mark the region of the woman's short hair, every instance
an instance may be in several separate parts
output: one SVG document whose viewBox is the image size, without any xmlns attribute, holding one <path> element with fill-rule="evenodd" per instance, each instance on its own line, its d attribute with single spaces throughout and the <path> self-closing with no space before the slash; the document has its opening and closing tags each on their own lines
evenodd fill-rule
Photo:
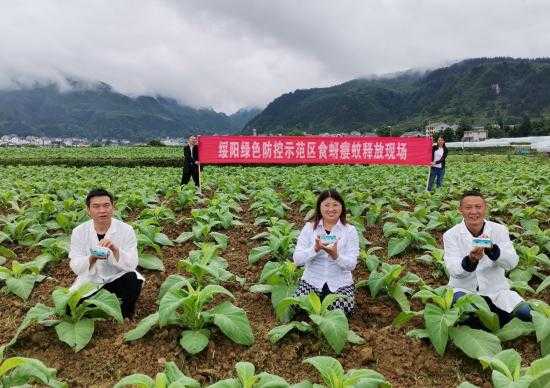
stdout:
<svg viewBox="0 0 550 388">
<path fill-rule="evenodd" d="M 344 201 L 341 195 L 334 189 L 327 189 L 329 190 L 322 191 L 319 195 L 317 199 L 316 205 L 315 212 L 311 220 L 313 221 L 313 229 L 316 229 L 319 223 L 322 218 L 321 209 L 321 204 L 326 198 L 331 198 L 340 203 L 342 210 L 340 217 L 340 222 L 345 225 L 347 223 L 346 218 L 346 209 Z"/>
</svg>

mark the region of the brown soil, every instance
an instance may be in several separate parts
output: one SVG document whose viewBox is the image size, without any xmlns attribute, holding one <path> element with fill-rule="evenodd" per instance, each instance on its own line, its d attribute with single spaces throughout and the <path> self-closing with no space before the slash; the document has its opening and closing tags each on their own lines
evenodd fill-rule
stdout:
<svg viewBox="0 0 550 388">
<path fill-rule="evenodd" d="M 253 225 L 253 217 L 248 210 L 249 204 L 243 204 L 242 222 L 246 225 L 226 232 L 231 242 L 222 255 L 229 263 L 229 271 L 247 279 L 245 285 L 231 284 L 226 287 L 235 295 L 235 304 L 246 310 L 255 336 L 255 343 L 249 348 L 232 343 L 218 331 L 214 331 L 207 349 L 195 356 L 187 355 L 178 344 L 180 329 L 173 327 L 152 329 L 143 339 L 128 343 L 123 341 L 124 333 L 135 327 L 138 321 L 157 310 L 156 300 L 159 287 L 168 275 L 176 272 L 177 260 L 186 257 L 195 246 L 189 242 L 178 246 L 162 248 L 166 272 L 142 271 L 146 279 L 134 320 L 118 325 L 110 321 L 98 322 L 93 338 L 86 348 L 76 354 L 66 345 L 58 340 L 54 330 L 44 327 L 33 327 L 26 330 L 8 354 L 39 358 L 51 367 L 58 369 L 58 376 L 73 386 L 111 386 L 122 377 L 134 373 L 142 373 L 152 376 L 163 369 L 164 361 L 175 361 L 184 373 L 206 383 L 231 376 L 236 361 L 251 361 L 257 370 L 277 374 L 294 383 L 306 379 L 319 382 L 318 374 L 312 367 L 302 364 L 302 360 L 308 357 L 322 354 L 334 356 L 326 346 L 310 335 L 292 333 L 274 346 L 267 339 L 267 332 L 277 324 L 268 296 L 247 292 L 248 288 L 258 279 L 264 261 L 250 266 L 247 259 L 250 249 L 259 244 L 248 239 L 264 229 Z M 490 373 L 482 370 L 478 362 L 468 358 L 450 344 L 444 357 L 438 356 L 429 342 L 410 339 L 405 334 L 413 325 L 398 329 L 392 327 L 391 322 L 400 310 L 389 297 L 372 298 L 366 289 L 357 290 L 357 308 L 350 320 L 350 327 L 367 340 L 363 346 L 348 346 L 338 358 L 346 369 L 367 367 L 378 370 L 396 387 L 454 387 L 466 379 L 481 386 L 489 381 Z M 38 302 L 51 304 L 50 295 L 56 286 L 69 286 L 74 278 L 66 261 L 48 269 L 49 279 L 37 285 L 29 301 L 23 302 L 11 295 L 1 295 L 0 300 L 0 344 L 10 339 L 28 308 Z M 414 254 L 395 258 L 391 260 L 422 276 L 429 284 L 438 285 L 444 280 L 431 278 L 432 269 L 414 260 Z M 508 344 L 522 354 L 526 366 L 541 354 L 534 338 L 523 338 Z M 379 226 L 367 227 L 365 237 L 375 245 L 387 247 Z M 185 222 L 178 225 L 165 225 L 164 231 L 171 239 L 190 227 Z M 303 223 L 303 217 L 294 206 L 287 216 L 300 229 Z M 359 263 L 354 275 L 356 280 L 368 278 L 368 272 Z M 184 211 L 178 218 L 188 216 Z"/>
</svg>

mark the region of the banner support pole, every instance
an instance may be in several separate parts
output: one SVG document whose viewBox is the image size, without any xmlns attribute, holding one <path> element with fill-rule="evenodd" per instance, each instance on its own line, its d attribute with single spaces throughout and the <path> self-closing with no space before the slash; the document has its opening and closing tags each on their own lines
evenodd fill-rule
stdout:
<svg viewBox="0 0 550 388">
<path fill-rule="evenodd" d="M 203 195 L 202 194 L 202 179 L 201 166 L 200 162 L 197 163 L 198 169 L 198 180 L 199 184 L 198 188 L 199 190 L 199 194 Z"/>
</svg>

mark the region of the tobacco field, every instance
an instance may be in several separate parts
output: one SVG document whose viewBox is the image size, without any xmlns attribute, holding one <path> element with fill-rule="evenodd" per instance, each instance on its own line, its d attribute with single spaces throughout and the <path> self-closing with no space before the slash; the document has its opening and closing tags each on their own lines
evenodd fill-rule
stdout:
<svg viewBox="0 0 550 388">
<path fill-rule="evenodd" d="M 459 387 L 550 387 L 550 159 L 538 156 L 457 155 L 448 157 L 444 187 L 431 193 L 425 192 L 427 167 L 379 166 L 204 167 L 202 194 L 193 185 L 179 186 L 181 169 L 169 167 L 124 167 L 0 166 L 0 387 L 17 386 L 28 383 L 53 386 L 228 387 Z M 502 327 L 480 298 L 465 298 L 454 305 L 443 260 L 442 233 L 461 221 L 457 200 L 464 189 L 478 188 L 487 196 L 489 219 L 506 224 L 520 259 L 517 267 L 508 273 L 511 284 L 533 307 L 533 323 L 514 320 Z M 87 191 L 100 186 L 115 194 L 116 217 L 132 225 L 138 237 L 140 272 L 146 278 L 133 320 L 123 320 L 115 295 L 101 291 L 77 307 L 86 287 L 70 294 L 67 289 L 75 279 L 67 258 L 71 229 L 88 219 L 84 201 Z M 292 263 L 292 254 L 299 231 L 313 211 L 318 191 L 335 187 L 345 198 L 349 218 L 361 235 L 361 253 L 354 273 L 357 307 L 349 320 L 312 296 L 299 299 L 291 298 L 302 271 Z M 487 329 L 472 329 L 462 323 L 467 314 L 476 314 Z M 154 165 L 155 153 L 146 154 Z M 1 158 L 10 158 L 6 150 Z"/>
</svg>

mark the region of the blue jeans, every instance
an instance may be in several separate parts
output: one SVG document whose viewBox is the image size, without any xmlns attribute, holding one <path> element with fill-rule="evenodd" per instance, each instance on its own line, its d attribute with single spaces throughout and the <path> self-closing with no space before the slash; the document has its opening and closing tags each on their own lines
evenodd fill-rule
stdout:
<svg viewBox="0 0 550 388">
<path fill-rule="evenodd" d="M 446 169 L 442 168 L 431 167 L 430 172 L 427 191 L 432 191 L 433 187 L 434 179 L 437 187 L 441 187 L 443 180 L 445 170 Z"/>
<path fill-rule="evenodd" d="M 523 302 L 517 305 L 511 313 L 509 313 L 500 309 L 494 305 L 490 298 L 483 296 L 487 303 L 491 311 L 498 315 L 501 327 L 507 323 L 515 317 L 516 317 L 523 321 L 532 321 L 531 311 L 531 307 L 527 303 Z M 460 291 L 456 291 L 453 296 L 453 304 L 461 297 L 467 293 Z"/>
</svg>

